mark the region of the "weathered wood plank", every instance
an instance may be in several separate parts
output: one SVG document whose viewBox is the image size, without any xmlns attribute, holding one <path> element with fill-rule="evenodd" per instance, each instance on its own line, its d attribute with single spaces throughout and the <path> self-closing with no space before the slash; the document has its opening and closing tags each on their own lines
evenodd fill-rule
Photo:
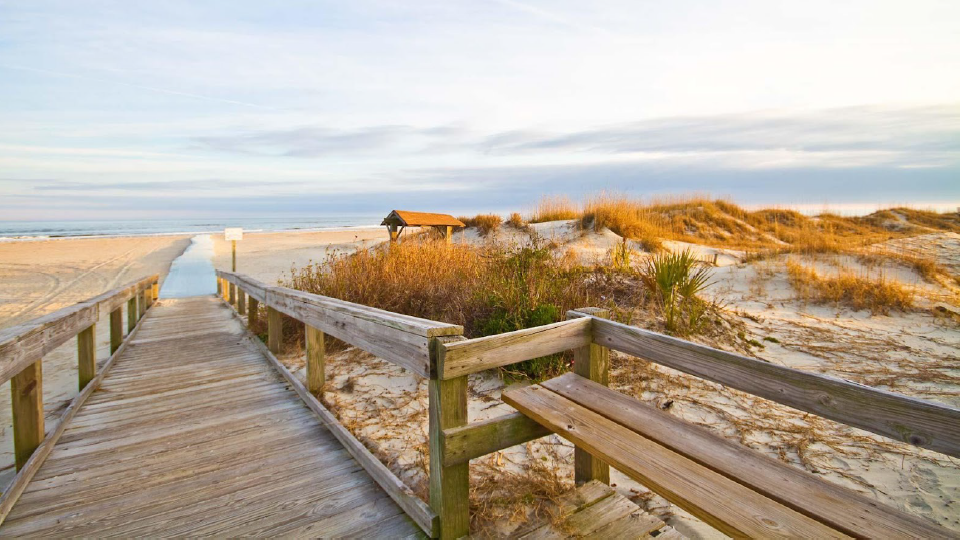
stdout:
<svg viewBox="0 0 960 540">
<path fill-rule="evenodd" d="M 42 375 L 42 360 L 29 365 L 11 379 L 11 394 L 13 425 L 15 463 L 18 471 L 26 464 L 30 457 L 43 440 L 45 434 L 43 408 Z"/>
<path fill-rule="evenodd" d="M 237 310 L 240 315 L 245 315 L 247 307 L 246 293 L 243 289 L 238 287 L 237 294 Z"/>
<path fill-rule="evenodd" d="M 42 441 L 31 455 L 23 467 L 19 468 L 17 475 L 0 497 L 0 523 L 1 525 L 12 508 L 51 452 L 71 421 L 85 402 L 99 386 L 102 380 L 126 347 L 132 337 L 139 331 L 139 327 L 135 327 L 128 335 L 127 339 L 111 356 L 103 366 L 101 370 L 75 398 L 63 413 L 55 430 Z"/>
<path fill-rule="evenodd" d="M 522 388 L 509 388 L 503 394 L 504 401 L 615 467 L 622 472 L 726 534 L 735 537 L 772 538 L 791 537 L 846 538 L 843 534 L 761 495 L 650 440 L 539 385 Z"/>
<path fill-rule="evenodd" d="M 572 373 L 545 382 L 541 385 L 690 459 L 793 509 L 855 537 L 868 538 L 898 537 L 931 538 L 947 537 L 944 529 L 922 519 L 891 508 L 830 482 L 821 480 L 796 468 L 722 438 L 631 398 Z"/>
<path fill-rule="evenodd" d="M 78 381 L 79 391 L 82 391 L 87 384 L 96 376 L 96 326 L 95 324 L 82 331 L 77 335 L 78 355 Z"/>
<path fill-rule="evenodd" d="M 268 330 L 268 347 L 270 351 L 275 354 L 279 354 L 282 347 L 282 332 L 283 320 L 281 312 L 269 306 L 267 308 Z"/>
<path fill-rule="evenodd" d="M 248 296 L 247 323 L 247 327 L 254 327 L 258 323 L 259 311 L 259 301 L 253 296 Z"/>
<path fill-rule="evenodd" d="M 443 430 L 443 465 L 447 467 L 469 462 L 469 460 L 479 457 L 545 436 L 550 435 L 551 431 L 520 413 L 512 413 L 479 422 L 470 423 L 462 426 Z"/>
<path fill-rule="evenodd" d="M 605 386 L 609 385 L 609 348 L 590 342 L 588 344 L 575 349 L 573 370 L 577 375 Z M 579 485 L 595 480 L 606 484 L 610 483 L 609 466 L 580 447 L 575 447 L 574 456 L 575 483 Z M 593 308 L 587 308 L 579 311 L 584 313 L 588 313 L 596 317 L 605 318 L 609 316 L 609 311 Z"/>
<path fill-rule="evenodd" d="M 591 341 L 591 324 L 589 319 L 576 318 L 567 321 L 501 334 L 446 344 L 441 347 L 438 359 L 438 373 L 441 379 L 448 379 L 557 353 L 589 345 Z"/>
<path fill-rule="evenodd" d="M 445 451 L 443 431 L 464 426 L 468 423 L 467 390 L 467 375 L 447 380 L 432 378 L 428 381 L 429 417 L 429 491 L 430 507 L 439 517 L 440 528 L 439 538 L 459 538 L 467 535 L 469 531 L 469 463 L 465 462 L 450 466 L 445 465 Z M 457 337 L 435 338 L 433 349 L 434 355 L 438 354 L 443 343 L 456 341 Z"/>
<path fill-rule="evenodd" d="M 321 404 L 306 388 L 269 350 L 259 339 L 248 332 L 247 340 L 260 350 L 270 363 L 283 377 L 307 406 L 325 425 L 331 432 L 395 502 L 402 507 L 424 532 L 434 538 L 439 534 L 439 519 L 436 513 L 422 501 L 351 433 L 337 421 L 336 417 Z"/>
<path fill-rule="evenodd" d="M 604 319 L 594 318 L 594 341 L 601 345 L 811 413 L 897 440 L 960 458 L 960 410 L 943 405 L 882 390 L 819 374 L 797 370 L 719 350 Z"/>
<path fill-rule="evenodd" d="M 306 362 L 308 389 L 313 395 L 322 395 L 325 382 L 325 353 L 324 334 L 319 330 L 309 325 L 305 325 L 306 355 Z"/>
<path fill-rule="evenodd" d="M 127 303 L 127 324 L 128 334 L 132 332 L 135 327 L 136 327 L 138 320 L 137 296 L 135 295 L 129 299 Z"/>
</svg>

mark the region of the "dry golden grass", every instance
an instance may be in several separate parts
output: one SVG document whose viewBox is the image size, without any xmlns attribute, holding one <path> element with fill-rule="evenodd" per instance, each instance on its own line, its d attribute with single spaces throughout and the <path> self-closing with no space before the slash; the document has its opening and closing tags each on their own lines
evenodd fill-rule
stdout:
<svg viewBox="0 0 960 540">
<path fill-rule="evenodd" d="M 582 213 L 578 206 L 568 198 L 563 196 L 551 196 L 543 197 L 537 204 L 529 221 L 531 223 L 539 223 L 552 221 L 580 219 Z"/>
<path fill-rule="evenodd" d="M 893 310 L 905 311 L 913 306 L 913 293 L 907 288 L 895 281 L 886 279 L 882 273 L 875 276 L 863 273 L 856 273 L 840 268 L 835 276 L 821 276 L 814 269 L 793 261 L 787 261 L 788 277 L 799 298 L 813 303 L 843 305 L 856 310 L 868 309 L 875 314 L 885 314 Z"/>
<path fill-rule="evenodd" d="M 511 213 L 507 221 L 507 224 L 515 228 L 520 229 L 526 228 L 527 224 L 522 217 L 520 213 L 515 212 Z"/>
<path fill-rule="evenodd" d="M 499 229 L 503 221 L 501 216 L 494 214 L 479 214 L 473 217 L 460 216 L 458 219 L 468 227 L 476 227 L 481 235 L 485 236 Z"/>
</svg>

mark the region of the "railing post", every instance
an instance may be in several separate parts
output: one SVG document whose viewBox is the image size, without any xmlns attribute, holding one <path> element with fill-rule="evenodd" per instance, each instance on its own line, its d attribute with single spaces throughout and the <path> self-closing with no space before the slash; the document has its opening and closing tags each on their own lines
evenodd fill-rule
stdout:
<svg viewBox="0 0 960 540">
<path fill-rule="evenodd" d="M 243 289 L 238 287 L 237 290 L 237 309 L 239 314 L 242 315 L 246 314 L 246 294 Z"/>
<path fill-rule="evenodd" d="M 159 281 L 155 281 L 152 285 L 151 289 L 153 302 L 157 301 L 159 297 Z"/>
<path fill-rule="evenodd" d="M 110 352 L 112 356 L 119 348 L 122 342 L 123 338 L 122 313 L 121 308 L 118 307 L 110 313 Z"/>
<path fill-rule="evenodd" d="M 128 334 L 133 331 L 137 323 L 138 318 L 137 295 L 135 294 L 127 301 L 127 330 Z"/>
<path fill-rule="evenodd" d="M 225 279 L 223 280 L 222 291 L 222 297 L 225 302 L 229 299 L 229 287 L 230 283 Z"/>
<path fill-rule="evenodd" d="M 308 388 L 310 392 L 318 396 L 322 396 L 325 382 L 325 356 L 324 333 L 316 328 L 305 324 L 306 346 L 306 363 Z"/>
<path fill-rule="evenodd" d="M 78 354 L 78 368 L 79 390 L 82 391 L 87 384 L 94 378 L 96 369 L 96 323 L 79 332 L 77 336 Z"/>
<path fill-rule="evenodd" d="M 217 294 L 219 297 L 222 293 L 222 280 L 223 279 L 218 276 L 216 277 L 217 291 L 216 290 Z"/>
<path fill-rule="evenodd" d="M 259 301 L 252 296 L 248 296 L 248 307 L 247 311 L 248 323 L 248 327 L 252 328 L 256 325 L 258 321 L 259 309 Z"/>
<path fill-rule="evenodd" d="M 281 349 L 282 325 L 282 314 L 278 311 L 268 305 L 267 307 L 268 319 L 268 347 L 271 352 L 278 355 Z"/>
<path fill-rule="evenodd" d="M 146 296 L 145 292 L 142 288 L 138 294 L 138 319 L 143 317 L 146 311 Z"/>
<path fill-rule="evenodd" d="M 592 343 L 574 350 L 574 372 L 581 376 L 605 386 L 609 386 L 609 349 Z M 575 447 L 574 459 L 575 473 L 575 481 L 578 485 L 594 480 L 609 484 L 609 466 L 579 447 Z M 577 310 L 598 317 L 605 318 L 609 317 L 609 310 L 597 308 L 584 308 Z"/>
<path fill-rule="evenodd" d="M 11 390 L 14 444 L 16 469 L 20 470 L 43 440 L 45 434 L 43 410 L 42 375 L 42 359 L 25 368 L 11 379 Z"/>
<path fill-rule="evenodd" d="M 451 466 L 443 466 L 445 449 L 442 430 L 466 425 L 468 420 L 467 413 L 467 376 L 444 380 L 440 380 L 436 372 L 437 345 L 443 341 L 457 338 L 435 338 L 431 348 L 431 377 L 428 384 L 429 400 L 429 412 L 430 506 L 440 519 L 440 538 L 459 538 L 469 534 L 469 462 Z"/>
<path fill-rule="evenodd" d="M 236 304 L 237 298 L 236 290 L 236 286 L 234 283 L 230 283 L 228 289 L 229 287 L 229 297 L 228 302 L 232 305 Z"/>
</svg>

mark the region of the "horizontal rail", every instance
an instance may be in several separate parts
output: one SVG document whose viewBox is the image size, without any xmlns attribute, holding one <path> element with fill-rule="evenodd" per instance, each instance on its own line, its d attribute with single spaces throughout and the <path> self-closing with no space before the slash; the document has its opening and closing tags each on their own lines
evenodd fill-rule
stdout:
<svg viewBox="0 0 960 540">
<path fill-rule="evenodd" d="M 788 368 L 604 319 L 596 318 L 578 311 L 570 311 L 567 316 L 590 318 L 593 322 L 593 340 L 597 344 L 804 411 L 900 441 L 960 458 L 960 410 L 943 405 L 882 390 L 824 375 Z"/>
<path fill-rule="evenodd" d="M 472 459 L 539 438 L 550 435 L 551 431 L 523 414 L 517 412 L 462 426 L 443 430 L 443 464 L 448 467 L 468 462 Z"/>
<path fill-rule="evenodd" d="M 429 537 L 437 537 L 439 529 L 439 519 L 436 513 L 382 463 L 348 430 L 336 418 L 267 348 L 263 343 L 247 329 L 245 333 L 247 340 L 263 354 L 270 364 L 287 382 L 313 413 L 319 418 L 346 449 L 384 490 Z M 239 318 L 239 314 L 234 312 L 234 316 Z"/>
<path fill-rule="evenodd" d="M 9 328 L 0 332 L 0 384 L 4 383 L 30 365 L 76 336 L 80 332 L 98 322 L 101 313 L 108 313 L 118 308 L 141 291 L 149 288 L 160 279 L 158 275 L 153 275 L 124 286 L 117 288 L 75 305 L 70 306 L 20 325 Z"/>
<path fill-rule="evenodd" d="M 0 523 L 1 525 L 32 479 L 39 470 L 80 408 L 99 387 L 102 381 L 117 359 L 126 349 L 133 340 L 142 327 L 144 319 L 141 319 L 125 337 L 117 350 L 113 352 L 96 375 L 71 402 L 61 415 L 56 428 L 47 434 L 44 439 L 10 483 L 6 486 L 0 500 Z"/>
<path fill-rule="evenodd" d="M 429 377 L 431 372 L 430 351 L 430 342 L 434 337 L 460 335 L 464 332 L 461 326 L 427 320 L 282 287 L 267 287 L 247 276 L 218 270 L 217 276 L 232 283 L 263 304 L 334 337 L 414 372 L 424 377 Z"/>
<path fill-rule="evenodd" d="M 591 324 L 589 319 L 576 318 L 557 323 L 490 336 L 445 344 L 440 344 L 438 348 L 438 377 L 445 380 L 465 375 L 586 346 L 591 343 Z"/>
</svg>

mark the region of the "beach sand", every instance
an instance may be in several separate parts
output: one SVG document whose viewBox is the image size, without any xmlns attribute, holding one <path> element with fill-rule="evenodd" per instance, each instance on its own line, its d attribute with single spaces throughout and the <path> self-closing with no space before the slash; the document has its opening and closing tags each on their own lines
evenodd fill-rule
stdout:
<svg viewBox="0 0 960 540">
<path fill-rule="evenodd" d="M 350 253 L 361 247 L 368 247 L 387 241 L 390 237 L 383 227 L 311 232 L 245 233 L 243 239 L 237 242 L 237 273 L 248 275 L 269 285 L 274 285 L 285 276 L 289 276 L 291 267 L 303 267 L 311 263 L 321 263 L 330 253 Z M 224 270 L 231 270 L 231 246 L 222 235 L 213 235 L 215 255 L 213 261 L 215 269 Z"/>
</svg>

